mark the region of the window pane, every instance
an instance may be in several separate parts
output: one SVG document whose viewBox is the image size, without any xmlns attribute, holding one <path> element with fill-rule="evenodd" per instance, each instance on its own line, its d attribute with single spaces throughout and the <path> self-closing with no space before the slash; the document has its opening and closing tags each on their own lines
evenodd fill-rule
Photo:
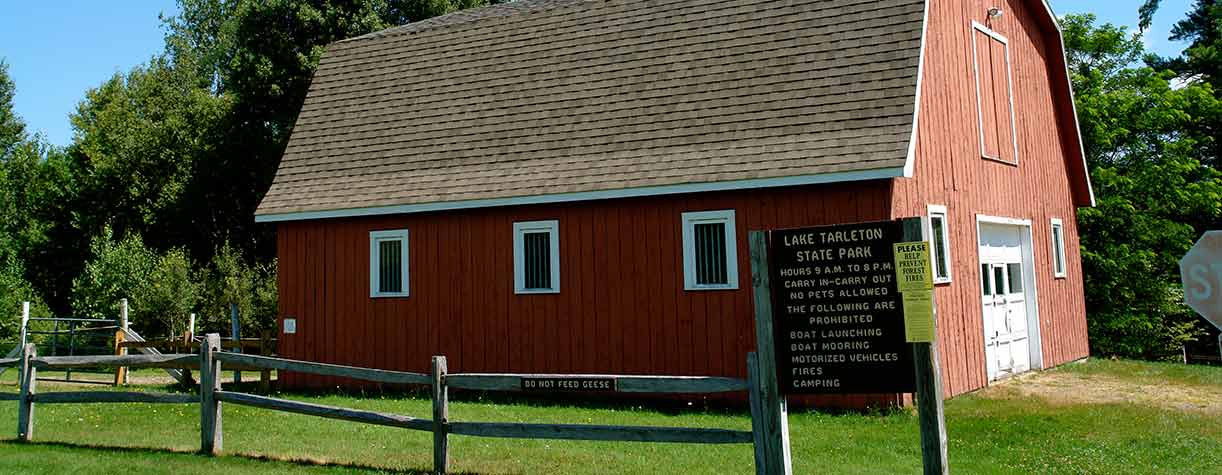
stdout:
<svg viewBox="0 0 1222 475">
<path fill-rule="evenodd" d="M 1054 225 L 1052 229 L 1053 233 L 1054 263 L 1055 271 L 1057 274 L 1061 274 L 1065 272 L 1065 259 L 1064 254 L 1063 231 L 1062 226 L 1058 225 Z"/>
<path fill-rule="evenodd" d="M 524 246 L 523 253 L 524 279 L 525 289 L 551 289 L 551 256 L 550 235 L 547 231 L 539 233 L 523 233 L 523 242 Z"/>
<path fill-rule="evenodd" d="M 946 279 L 950 277 L 949 270 L 949 266 L 947 238 L 945 228 L 945 215 L 933 215 L 931 218 L 931 224 L 934 250 L 933 255 L 935 262 L 935 277 L 939 279 Z"/>
<path fill-rule="evenodd" d="M 402 293 L 402 257 L 401 253 L 402 241 L 398 240 L 384 240 L 379 242 L 379 280 L 378 291 L 381 293 Z"/>
<path fill-rule="evenodd" d="M 1005 284 L 1005 280 L 1006 276 L 1004 267 L 1000 266 L 993 266 L 993 272 L 994 276 L 993 280 L 996 294 L 1003 294 L 1008 293 Z"/>
<path fill-rule="evenodd" d="M 694 225 L 696 281 L 697 285 L 723 285 L 728 284 L 726 254 L 725 223 L 701 223 Z"/>
<path fill-rule="evenodd" d="M 1018 263 L 1007 264 L 1007 270 L 1009 282 L 1009 293 L 1023 293 L 1022 265 Z"/>
</svg>

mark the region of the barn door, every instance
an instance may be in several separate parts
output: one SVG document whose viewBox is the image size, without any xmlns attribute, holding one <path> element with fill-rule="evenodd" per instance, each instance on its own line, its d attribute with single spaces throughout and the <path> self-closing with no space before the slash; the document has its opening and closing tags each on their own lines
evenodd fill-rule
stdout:
<svg viewBox="0 0 1222 475">
<path fill-rule="evenodd" d="M 1032 291 L 1029 287 L 1030 277 L 1025 273 L 1032 267 L 1030 248 L 1023 245 L 1023 227 L 1007 225 L 980 224 L 980 270 L 982 294 L 982 314 L 984 330 L 987 372 L 990 379 L 1000 378 L 1029 370 L 1032 364 L 1031 353 L 1032 340 L 1030 335 L 1029 310 L 1033 297 Z"/>
</svg>

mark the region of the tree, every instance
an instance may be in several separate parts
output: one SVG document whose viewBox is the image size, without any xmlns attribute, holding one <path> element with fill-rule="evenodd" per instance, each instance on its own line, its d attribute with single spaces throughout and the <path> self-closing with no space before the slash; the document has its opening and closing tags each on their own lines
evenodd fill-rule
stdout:
<svg viewBox="0 0 1222 475">
<path fill-rule="evenodd" d="M 1175 72 L 1180 80 L 1190 82 L 1203 82 L 1211 85 L 1215 99 L 1222 93 L 1222 3 L 1218 0 L 1197 0 L 1185 18 L 1175 24 L 1171 30 L 1170 39 L 1188 43 L 1188 47 L 1178 57 L 1164 58 L 1152 54 L 1146 56 L 1146 62 L 1156 69 L 1163 69 Z M 1154 13 L 1159 6 L 1160 0 L 1147 0 L 1139 12 L 1142 30 L 1148 27 Z M 1222 166 L 1222 145 L 1216 141 L 1207 149 L 1210 155 L 1203 160 L 1206 164 L 1217 168 Z M 1215 137 L 1222 135 L 1222 120 L 1212 120 L 1201 123 L 1202 132 Z"/>
<path fill-rule="evenodd" d="M 110 226 L 117 235 L 139 234 L 155 249 L 185 246 L 196 256 L 206 257 L 212 248 L 210 239 L 215 231 L 206 215 L 196 214 L 197 209 L 214 205 L 224 208 L 224 203 L 196 203 L 197 172 L 216 165 L 220 151 L 215 145 L 224 141 L 230 110 L 228 98 L 211 95 L 190 73 L 173 68 L 164 57 L 155 57 L 145 66 L 138 67 L 124 75 L 116 75 L 97 88 L 89 91 L 71 119 L 76 137 L 68 152 L 75 163 L 81 199 L 90 205 L 77 213 L 76 226 L 95 236 L 103 227 Z"/>
<path fill-rule="evenodd" d="M 192 181 L 197 185 L 190 202 L 202 205 L 183 211 L 210 223 L 208 251 L 213 251 L 225 240 L 259 262 L 268 262 L 275 251 L 269 229 L 254 226 L 253 215 L 258 203 L 270 186 L 313 75 L 327 45 L 340 40 L 462 9 L 490 3 L 485 0 L 360 0 L 347 2 L 282 0 L 180 0 L 180 15 L 167 19 L 166 55 L 176 68 L 191 70 L 207 90 L 231 101 L 231 112 L 215 145 L 218 151 L 205 168 L 197 169 Z M 206 257 L 195 250 L 197 259 Z"/>
<path fill-rule="evenodd" d="M 26 139 L 25 126 L 24 122 L 18 117 L 13 109 L 13 104 L 16 88 L 8 72 L 8 64 L 0 58 L 0 157 L 7 157 L 11 152 L 13 147 Z"/>
<path fill-rule="evenodd" d="M 85 266 L 85 270 L 73 285 L 73 308 L 79 316 L 91 318 L 113 318 L 118 315 L 120 299 L 129 299 L 131 325 L 139 332 L 149 335 L 163 334 L 180 335 L 185 332 L 189 315 L 197 306 L 201 290 L 200 279 L 194 278 L 193 265 L 181 249 L 172 249 L 162 254 L 144 245 L 139 235 L 131 234 L 121 239 L 115 239 L 110 229 L 106 227 L 90 246 L 93 257 Z"/>
<path fill-rule="evenodd" d="M 1160 71 L 1136 62 L 1146 54 L 1140 38 L 1112 25 L 1095 26 L 1093 16 L 1067 16 L 1062 22 L 1087 159 L 1099 204 L 1079 213 L 1091 346 L 1098 354 L 1160 359 L 1177 351 L 1184 341 L 1194 338 L 1200 329 L 1198 321 L 1181 302 L 1177 262 L 1203 228 L 1216 224 L 1222 212 L 1222 174 L 1203 163 L 1216 140 L 1203 125 L 1222 115 L 1222 106 L 1207 83 L 1190 83 L 1173 88 L 1174 71 Z"/>
</svg>

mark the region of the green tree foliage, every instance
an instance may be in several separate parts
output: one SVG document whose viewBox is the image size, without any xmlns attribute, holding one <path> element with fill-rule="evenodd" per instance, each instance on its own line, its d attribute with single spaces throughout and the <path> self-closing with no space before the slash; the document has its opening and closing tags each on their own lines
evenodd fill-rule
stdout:
<svg viewBox="0 0 1222 475">
<path fill-rule="evenodd" d="M 1174 71 L 1182 81 L 1205 82 L 1211 86 L 1216 98 L 1222 91 L 1222 3 L 1218 0 L 1197 0 L 1185 18 L 1175 24 L 1171 31 L 1170 40 L 1185 42 L 1189 45 L 1178 57 L 1164 58 L 1151 54 L 1144 59 L 1154 68 Z M 1147 0 L 1140 12 L 1143 29 L 1147 27 L 1159 4 L 1159 0 Z M 1218 161 L 1222 153 L 1222 143 L 1215 141 L 1210 149 L 1209 158 L 1213 160 L 1203 162 L 1215 168 L 1222 167 L 1222 162 Z M 1222 125 L 1217 121 L 1201 123 L 1202 133 L 1215 137 L 1222 136 Z"/>
<path fill-rule="evenodd" d="M 1209 155 L 1217 140 L 1205 126 L 1222 118 L 1222 107 L 1208 83 L 1188 83 L 1179 88 L 1172 86 L 1177 73 L 1157 70 L 1137 62 L 1146 55 L 1140 38 L 1112 25 L 1095 26 L 1093 15 L 1071 15 L 1062 20 L 1088 163 L 1099 206 L 1079 212 L 1091 348 L 1098 354 L 1161 359 L 1177 352 L 1183 342 L 1196 337 L 1200 329 L 1198 319 L 1182 303 L 1177 261 L 1191 246 L 1201 230 L 1217 224 L 1222 214 L 1222 174 L 1205 164 L 1217 158 Z"/>
<path fill-rule="evenodd" d="M 55 198 L 60 190 L 53 180 L 62 161 L 43 162 L 39 157 L 47 150 L 38 140 L 27 135 L 25 123 L 13 112 L 13 101 L 17 88 L 8 73 L 8 65 L 0 59 L 0 342 L 9 343 L 16 338 L 20 324 L 20 311 L 22 302 L 31 302 L 31 316 L 39 317 L 48 316 L 49 310 L 40 298 L 41 292 L 32 285 L 27 277 L 26 258 L 40 249 L 48 242 L 52 225 L 43 220 L 50 208 L 48 201 Z"/>
<path fill-rule="evenodd" d="M 25 140 L 26 136 L 24 123 L 16 114 L 13 109 L 13 104 L 16 88 L 8 72 L 8 64 L 0 59 L 0 157 L 8 156 L 14 146 Z"/>
<path fill-rule="evenodd" d="M 161 249 L 177 246 L 205 246 L 208 233 L 208 217 L 192 214 L 196 173 L 202 168 L 213 166 L 217 155 L 215 144 L 223 140 L 223 125 L 229 115 L 226 98 L 217 97 L 198 87 L 190 76 L 172 68 L 163 58 L 155 58 L 146 66 L 138 67 L 125 75 L 116 75 L 99 87 L 89 91 L 71 119 L 77 136 L 69 151 L 76 163 L 82 201 L 90 203 L 89 212 L 79 213 L 78 226 L 86 231 L 111 226 L 117 234 L 138 233 L 153 247 Z"/>
<path fill-rule="evenodd" d="M 329 43 L 489 2 L 482 0 L 359 0 L 346 2 L 283 0 L 180 0 L 180 15 L 167 19 L 166 57 L 177 69 L 188 70 L 204 89 L 229 101 L 230 113 L 216 128 L 221 132 L 212 144 L 218 152 L 210 158 L 207 167 L 197 168 L 192 180 L 197 190 L 181 213 L 200 218 L 206 216 L 210 229 L 200 231 L 206 239 L 189 246 L 197 259 L 205 259 L 226 240 L 257 262 L 268 262 L 275 250 L 268 229 L 255 227 L 252 213 L 270 186 L 298 112 L 304 100 L 312 75 Z"/>
<path fill-rule="evenodd" d="M 25 127 L 10 109 L 14 87 L 0 64 L 0 151 L 4 158 L 0 181 L 5 200 L 0 204 L 1 257 L 12 261 L 10 281 L 45 297 L 56 313 L 82 312 L 87 315 L 113 315 L 117 298 L 154 299 L 151 293 L 119 295 L 143 290 L 128 278 L 169 279 L 184 289 L 180 273 L 151 274 L 170 271 L 153 267 L 122 277 L 110 268 L 127 258 L 131 266 L 177 255 L 166 263 L 205 262 L 195 271 L 209 287 L 203 293 L 208 318 L 227 319 L 227 301 L 237 302 L 250 320 L 264 326 L 275 314 L 275 260 L 271 228 L 255 225 L 252 214 L 273 177 L 314 70 L 328 43 L 460 9 L 485 4 L 486 0 L 362 0 L 347 2 L 270 0 L 180 0 L 180 15 L 164 19 L 167 30 L 165 52 L 124 74 L 118 74 L 88 92 L 71 119 L 75 132 L 73 144 L 61 151 L 26 136 Z"/>
<path fill-rule="evenodd" d="M 204 318 L 200 324 L 211 331 L 230 332 L 230 304 L 237 305 L 242 328 L 254 330 L 270 329 L 274 327 L 278 305 L 278 290 L 276 284 L 276 260 L 266 264 L 248 265 L 237 249 L 226 243 L 215 254 L 208 272 L 201 309 Z M 253 337 L 258 335 L 253 333 L 244 336 Z"/>
<path fill-rule="evenodd" d="M 122 239 L 116 239 L 107 227 L 92 243 L 91 250 L 94 257 L 85 266 L 84 272 L 73 284 L 73 307 L 79 316 L 90 318 L 114 318 L 118 315 L 120 299 L 127 298 L 129 302 L 129 321 L 133 328 L 146 335 L 182 335 L 186 330 L 189 316 L 198 304 L 202 286 L 195 274 L 191 261 L 180 248 L 161 253 L 145 246 L 138 235 L 130 234 Z"/>
</svg>

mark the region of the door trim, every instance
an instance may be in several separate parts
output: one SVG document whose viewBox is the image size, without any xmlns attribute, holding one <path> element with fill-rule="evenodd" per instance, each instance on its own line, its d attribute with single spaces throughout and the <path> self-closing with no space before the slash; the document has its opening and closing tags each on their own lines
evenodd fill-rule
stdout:
<svg viewBox="0 0 1222 475">
<path fill-rule="evenodd" d="M 1020 241 L 1025 289 L 1029 289 L 1024 296 L 1028 320 L 1029 370 L 1043 369 L 1042 335 L 1039 314 L 1038 296 L 1032 228 L 1032 220 L 1026 219 L 976 214 L 976 225 L 975 253 L 977 257 L 975 268 L 978 273 L 981 265 L 980 244 L 982 236 L 981 225 L 989 224 L 1020 227 Z M 978 278 L 974 284 L 978 296 L 976 300 L 983 301 L 980 293 Z M 978 315 L 983 324 L 984 311 L 982 302 Z M 988 337 L 982 329 L 983 344 L 987 342 Z M 981 344 L 980 351 L 986 352 L 985 345 Z M 987 374 L 987 360 L 984 368 Z"/>
</svg>

